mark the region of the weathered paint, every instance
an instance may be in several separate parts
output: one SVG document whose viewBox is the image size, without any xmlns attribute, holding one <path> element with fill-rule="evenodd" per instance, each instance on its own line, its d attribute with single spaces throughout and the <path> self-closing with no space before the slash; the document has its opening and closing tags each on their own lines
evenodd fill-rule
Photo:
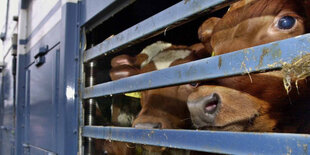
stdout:
<svg viewBox="0 0 310 155">
<path fill-rule="evenodd" d="M 256 52 L 243 52 L 246 50 L 242 50 L 226 54 L 220 56 L 216 56 L 184 64 L 153 72 L 142 74 L 119 80 L 100 84 L 84 89 L 84 99 L 89 98 L 121 93 L 137 91 L 185 83 L 196 81 L 206 80 L 228 76 L 247 74 L 254 72 L 270 70 L 276 69 L 280 69 L 283 63 L 278 62 L 291 62 L 297 57 L 310 52 L 310 43 L 304 39 L 310 37 L 310 33 L 297 38 L 293 38 L 258 46 L 250 48 Z M 252 61 L 252 59 L 260 60 L 258 61 Z M 165 74 L 165 78 L 161 76 Z M 219 66 L 219 61 L 221 65 Z"/>
<path fill-rule="evenodd" d="M 264 57 L 266 56 L 266 53 L 267 55 L 270 51 L 270 49 L 268 48 L 264 48 L 259 60 L 259 65 L 256 67 L 258 68 L 262 66 L 263 64 Z"/>
<path fill-rule="evenodd" d="M 195 14 L 206 13 L 221 8 L 219 7 L 214 8 L 214 6 L 222 6 L 220 7 L 226 6 L 236 0 L 218 0 L 206 1 L 196 0 L 192 0 L 185 4 L 184 2 L 180 2 L 165 10 L 139 23 L 116 35 L 112 38 L 106 40 L 92 48 L 88 49 L 85 53 L 84 62 L 88 62 L 93 59 L 103 55 L 106 53 L 115 52 L 123 48 L 131 46 L 133 42 L 136 43 L 143 41 L 143 39 L 156 34 L 160 34 L 160 32 L 164 32 L 167 27 L 172 28 L 179 24 L 184 23 L 191 19 L 190 17 Z M 168 14 L 170 18 L 166 18 Z"/>
<path fill-rule="evenodd" d="M 222 65 L 222 60 L 221 56 L 219 56 L 218 61 L 218 68 L 220 69 Z"/>
<path fill-rule="evenodd" d="M 210 131 L 196 130 L 181 130 L 163 129 L 159 130 L 137 129 L 132 128 L 110 127 L 87 126 L 83 128 L 83 136 L 95 138 L 128 142 L 140 144 L 183 149 L 187 149 L 200 151 L 229 154 L 285 154 L 289 153 L 294 154 L 305 154 L 309 151 L 307 146 L 310 144 L 310 138 L 308 135 L 300 134 L 291 134 L 269 133 L 258 133 L 236 132 Z"/>
</svg>

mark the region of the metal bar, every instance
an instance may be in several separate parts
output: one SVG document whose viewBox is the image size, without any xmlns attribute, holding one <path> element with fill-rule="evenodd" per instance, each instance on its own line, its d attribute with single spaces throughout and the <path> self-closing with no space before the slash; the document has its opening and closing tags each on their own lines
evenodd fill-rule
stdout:
<svg viewBox="0 0 310 155">
<path fill-rule="evenodd" d="M 82 5 L 84 5 L 82 8 L 82 18 L 81 16 L 82 25 L 83 25 L 87 23 L 87 28 L 92 29 L 111 17 L 126 7 L 136 1 L 134 0 L 106 0 L 103 2 L 100 0 L 93 0 L 89 1 L 82 1 Z"/>
<path fill-rule="evenodd" d="M 86 39 L 85 28 L 83 28 L 81 29 L 80 40 L 81 47 L 79 50 L 79 54 L 80 54 L 79 58 L 81 58 L 79 61 L 80 70 L 79 72 L 80 76 L 78 84 L 79 84 L 79 94 L 78 92 L 79 98 L 78 96 L 79 102 L 79 139 L 79 150 L 78 154 L 84 154 L 84 140 L 82 137 L 82 128 L 85 124 L 84 113 L 85 112 L 84 107 L 83 99 L 80 97 L 84 96 L 81 94 L 84 93 L 80 90 L 83 90 L 85 86 L 85 74 L 84 69 L 85 69 L 82 58 L 82 53 L 86 45 Z"/>
<path fill-rule="evenodd" d="M 85 125 L 93 125 L 95 124 L 96 110 L 96 101 L 92 99 L 89 99 L 85 102 L 84 103 L 85 121 Z M 88 155 L 94 154 L 95 150 L 95 144 L 94 139 L 88 137 L 86 138 L 85 139 L 85 151 L 84 153 Z M 94 72 L 94 68 L 96 65 L 96 63 L 92 61 L 89 65 L 89 71 L 90 73 L 88 79 L 89 77 L 89 81 L 88 82 L 90 86 L 93 86 L 95 82 Z"/>
<path fill-rule="evenodd" d="M 176 66 L 161 70 L 138 75 L 119 80 L 96 85 L 91 87 L 84 88 L 84 99 L 114 94 L 137 91 L 179 84 L 187 83 L 195 81 L 208 80 L 228 76 L 239 75 L 254 72 L 264 71 L 274 69 L 280 69 L 283 62 L 290 62 L 295 58 L 310 52 L 310 34 L 306 34 L 301 36 L 267 44 L 246 49 L 237 51 L 232 53 L 225 54 L 192 62 Z"/>
<path fill-rule="evenodd" d="M 138 39 L 144 38 L 144 39 L 150 36 L 160 32 L 167 28 L 172 28 L 185 22 L 190 20 L 193 15 L 201 14 L 201 13 L 213 11 L 231 3 L 237 0 L 210 0 L 206 1 L 198 0 L 193 0 L 189 1 L 184 1 L 180 2 L 161 12 L 133 26 L 122 32 L 114 36 L 113 38 L 106 40 L 92 48 L 84 52 L 84 62 L 88 62 L 95 58 L 114 51 L 119 50 L 123 47 L 127 46 L 127 47 L 131 45 L 134 40 L 136 44 L 138 41 L 142 41 Z"/>
<path fill-rule="evenodd" d="M 200 151 L 219 153 L 238 154 L 308 154 L 310 151 L 308 146 L 310 145 L 310 135 L 302 134 L 267 133 L 258 133 L 236 132 L 210 131 L 194 130 L 182 130 L 160 129 L 162 130 L 155 129 L 151 130 L 145 129 L 123 128 L 119 127 L 109 127 L 87 126 L 83 128 L 83 136 L 88 137 L 134 143 L 140 144 L 153 145 L 173 148 L 186 149 Z"/>
</svg>

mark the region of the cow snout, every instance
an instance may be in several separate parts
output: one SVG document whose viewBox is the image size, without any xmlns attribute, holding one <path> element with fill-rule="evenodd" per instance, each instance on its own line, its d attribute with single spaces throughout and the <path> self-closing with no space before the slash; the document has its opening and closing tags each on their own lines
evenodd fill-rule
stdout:
<svg viewBox="0 0 310 155">
<path fill-rule="evenodd" d="M 210 95 L 201 97 L 197 99 L 192 101 L 188 101 L 188 107 L 191 114 L 191 118 L 194 125 L 198 128 L 200 128 L 206 126 L 212 125 L 215 119 L 220 107 L 221 101 L 220 97 L 217 93 L 213 93 Z"/>
<path fill-rule="evenodd" d="M 140 129 L 161 129 L 162 128 L 162 124 L 160 123 L 137 123 L 139 124 L 135 124 L 134 127 Z"/>
</svg>

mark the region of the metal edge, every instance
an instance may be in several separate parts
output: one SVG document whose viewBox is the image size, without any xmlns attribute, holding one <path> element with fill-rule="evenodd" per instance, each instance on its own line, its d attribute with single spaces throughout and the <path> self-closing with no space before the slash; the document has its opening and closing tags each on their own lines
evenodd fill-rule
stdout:
<svg viewBox="0 0 310 155">
<path fill-rule="evenodd" d="M 114 52 L 122 47 L 129 46 L 140 41 L 139 39 L 149 37 L 164 30 L 166 27 L 172 28 L 183 23 L 190 20 L 191 16 L 199 14 L 220 8 L 219 6 L 220 4 L 224 5 L 225 4 L 227 5 L 237 0 L 215 0 L 207 1 L 195 0 L 190 1 L 182 1 L 143 21 L 114 36 L 113 38 L 108 39 L 93 47 L 84 52 L 84 63 L 103 55 L 107 54 L 109 52 Z M 169 16 L 169 19 L 164 17 Z"/>
<path fill-rule="evenodd" d="M 266 44 L 225 54 L 218 56 L 203 59 L 160 70 L 147 73 L 141 74 L 118 80 L 104 83 L 90 87 L 84 88 L 84 99 L 109 95 L 143 90 L 186 83 L 195 81 L 208 80 L 228 76 L 240 75 L 249 73 L 269 70 L 274 69 L 280 69 L 284 62 L 290 62 L 297 57 L 310 52 L 310 33 L 297 37 L 279 41 Z"/>
<path fill-rule="evenodd" d="M 77 154 L 78 150 L 78 132 L 79 128 L 78 124 L 79 118 L 79 104 L 77 96 L 78 89 L 78 85 L 79 51 L 79 29 L 80 25 L 79 20 L 79 8 L 78 3 L 65 3 L 61 8 L 62 15 L 61 16 L 61 25 L 60 54 L 60 59 L 59 63 L 60 67 L 59 78 L 59 100 L 58 98 L 59 110 L 58 108 L 60 114 L 59 119 L 59 132 L 57 135 L 57 153 L 62 154 Z"/>
<path fill-rule="evenodd" d="M 239 132 L 218 131 L 196 130 L 184 130 L 162 129 L 140 129 L 120 127 L 110 127 L 86 126 L 83 130 L 83 137 L 90 137 L 100 139 L 112 140 L 147 145 L 159 146 L 172 148 L 183 149 L 216 153 L 233 154 L 308 154 L 310 142 L 310 135 L 304 134 L 273 133 L 261 133 Z"/>
<path fill-rule="evenodd" d="M 89 6 L 87 5 L 87 1 L 83 1 L 82 4 L 83 4 L 81 20 L 82 26 L 87 27 L 87 29 L 92 29 L 100 24 L 113 16 L 120 11 L 128 6 L 134 2 L 136 1 L 134 0 L 123 0 L 121 1 L 117 0 L 113 0 L 109 2 L 107 0 L 104 4 L 104 6 L 97 5 L 93 6 Z M 87 9 L 87 8 L 91 8 L 92 13 L 89 13 Z M 94 10 L 98 10 L 96 11 L 94 13 Z"/>
</svg>

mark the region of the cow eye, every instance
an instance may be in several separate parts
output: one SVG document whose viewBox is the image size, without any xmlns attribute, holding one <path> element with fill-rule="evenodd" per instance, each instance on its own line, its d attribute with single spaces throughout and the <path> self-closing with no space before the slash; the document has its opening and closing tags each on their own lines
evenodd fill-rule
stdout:
<svg viewBox="0 0 310 155">
<path fill-rule="evenodd" d="M 198 87 L 199 85 L 199 83 L 195 82 L 191 83 L 188 83 L 193 87 Z"/>
<path fill-rule="evenodd" d="M 296 21 L 296 19 L 294 17 L 290 16 L 285 16 L 279 19 L 277 27 L 280 29 L 285 29 L 283 30 L 290 29 L 295 25 Z"/>
</svg>

